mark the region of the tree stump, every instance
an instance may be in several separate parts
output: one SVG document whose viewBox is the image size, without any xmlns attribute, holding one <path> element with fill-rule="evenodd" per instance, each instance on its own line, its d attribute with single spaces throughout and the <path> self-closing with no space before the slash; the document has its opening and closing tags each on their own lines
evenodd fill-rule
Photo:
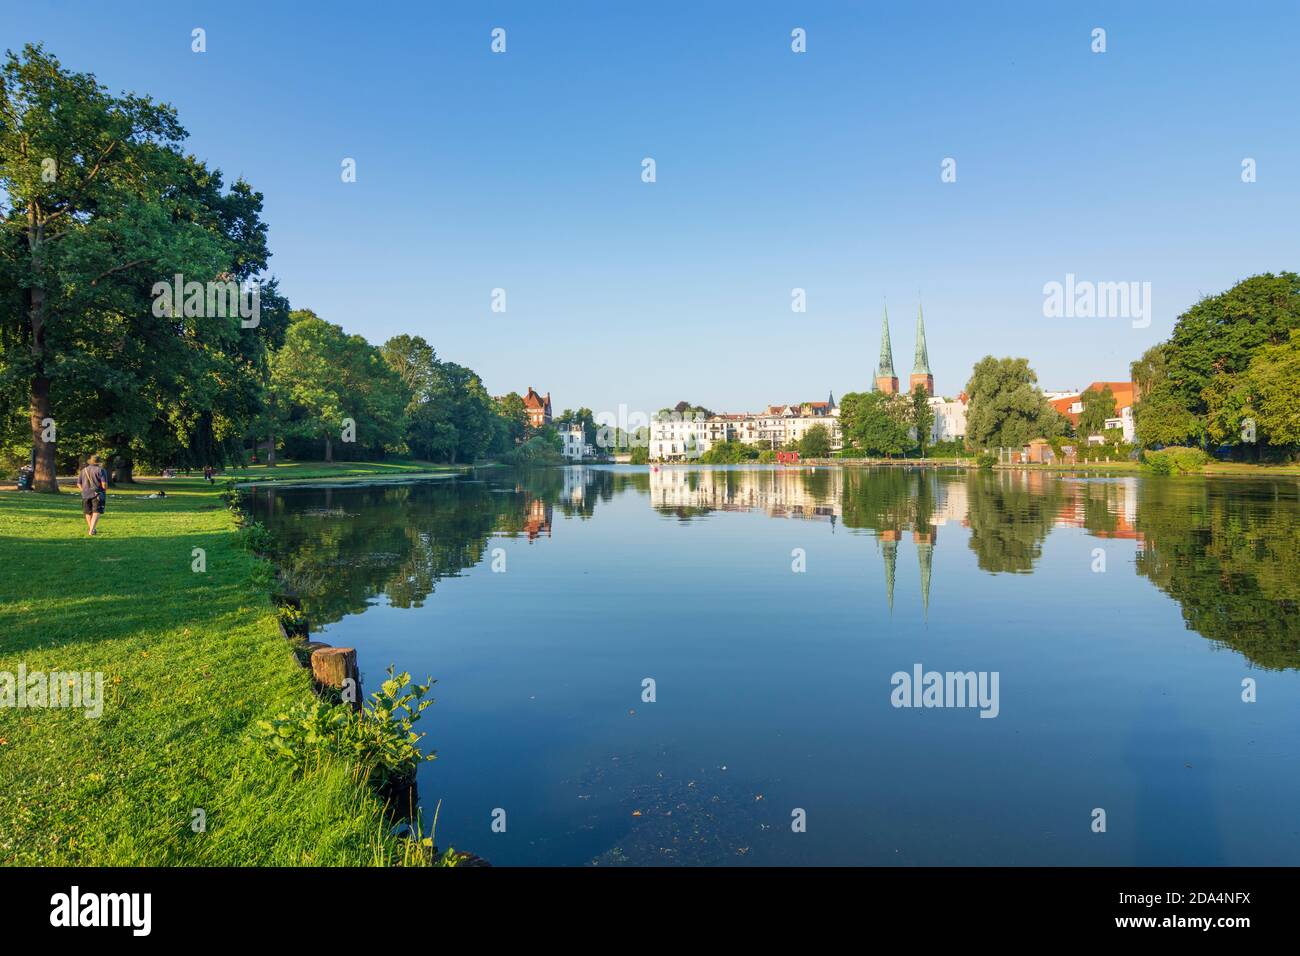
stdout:
<svg viewBox="0 0 1300 956">
<path fill-rule="evenodd" d="M 355 648 L 321 647 L 311 653 L 311 665 L 314 679 L 323 686 L 333 688 L 342 692 L 345 700 L 355 710 L 361 710 L 361 689 L 360 678 Z"/>
<path fill-rule="evenodd" d="M 290 642 L 293 652 L 300 665 L 306 668 L 310 668 L 312 654 L 318 649 L 331 647 L 328 643 L 308 640 L 304 641 L 290 637 Z"/>
</svg>

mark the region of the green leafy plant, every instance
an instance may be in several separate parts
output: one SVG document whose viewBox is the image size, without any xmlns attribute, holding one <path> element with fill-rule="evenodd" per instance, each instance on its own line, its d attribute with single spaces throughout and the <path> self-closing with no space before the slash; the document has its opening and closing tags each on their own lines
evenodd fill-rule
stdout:
<svg viewBox="0 0 1300 956">
<path fill-rule="evenodd" d="M 264 554 L 271 550 L 274 542 L 274 538 L 271 532 L 260 522 L 253 522 L 243 526 L 238 535 L 238 542 L 239 546 L 255 554 Z"/>
<path fill-rule="evenodd" d="M 992 470 L 998 459 L 996 454 L 992 452 L 982 452 L 976 458 L 977 464 L 980 470 Z"/>
<path fill-rule="evenodd" d="M 1156 451 L 1147 451 L 1144 456 L 1147 467 L 1152 474 L 1161 475 L 1199 473 L 1210 458 L 1205 452 L 1198 448 L 1172 446 Z"/>
<path fill-rule="evenodd" d="M 228 478 L 224 481 L 220 497 L 231 510 L 237 510 L 241 508 L 242 504 L 242 494 L 237 488 L 233 478 Z"/>
<path fill-rule="evenodd" d="M 282 604 L 276 609 L 279 620 L 289 635 L 305 635 L 308 631 L 308 620 L 304 612 L 298 607 L 288 604 Z"/>
<path fill-rule="evenodd" d="M 256 559 L 250 569 L 249 581 L 252 590 L 260 594 L 264 594 L 272 588 L 276 579 L 276 571 L 271 562 L 263 559 Z"/>
<path fill-rule="evenodd" d="M 254 733 L 272 757 L 289 763 L 297 773 L 303 772 L 324 754 L 343 757 L 363 769 L 373 789 L 381 791 L 393 784 L 412 779 L 419 763 L 436 759 L 436 752 L 423 753 L 419 742 L 426 735 L 413 729 L 424 710 L 435 701 L 426 696 L 435 682 L 426 677 L 426 683 L 412 683 L 409 673 L 395 675 L 392 665 L 387 670 L 388 677 L 358 713 L 345 704 L 331 704 L 319 699 L 303 704 L 296 710 L 256 724 Z"/>
</svg>

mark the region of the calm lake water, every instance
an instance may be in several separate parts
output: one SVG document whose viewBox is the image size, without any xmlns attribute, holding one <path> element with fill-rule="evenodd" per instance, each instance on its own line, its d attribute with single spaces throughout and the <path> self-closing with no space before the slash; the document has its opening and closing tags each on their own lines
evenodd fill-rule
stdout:
<svg viewBox="0 0 1300 956">
<path fill-rule="evenodd" d="M 422 724 L 439 759 L 422 767 L 419 784 L 427 821 L 441 799 L 437 843 L 475 852 L 498 864 L 738 864 L 1300 864 L 1300 511 L 1295 480 L 1108 478 L 907 469 L 645 468 L 613 466 L 515 472 L 489 468 L 461 478 L 372 486 L 257 489 L 255 512 L 278 535 L 282 566 L 297 586 L 317 639 L 358 649 L 366 692 L 376 687 L 388 665 L 439 681 Z M 915 669 L 997 675 L 996 708 L 899 706 L 894 674 Z M 506 810 L 506 833 L 491 832 L 495 809 Z M 1105 810 L 1105 833 L 1093 833 L 1094 809 Z M 642 701 L 645 678 L 654 680 L 654 702 Z M 807 832 L 791 829 L 802 810 Z"/>
</svg>

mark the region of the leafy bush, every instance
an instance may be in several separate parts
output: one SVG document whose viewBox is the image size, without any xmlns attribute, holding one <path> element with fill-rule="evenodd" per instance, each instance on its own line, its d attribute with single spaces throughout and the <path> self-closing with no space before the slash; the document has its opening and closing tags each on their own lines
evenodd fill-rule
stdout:
<svg viewBox="0 0 1300 956">
<path fill-rule="evenodd" d="M 308 632 L 308 620 L 301 608 L 288 604 L 281 604 L 277 609 L 277 614 L 280 622 L 290 636 L 305 636 Z"/>
<path fill-rule="evenodd" d="M 734 464 L 758 460 L 763 448 L 756 444 L 747 444 L 737 440 L 732 440 L 716 443 L 700 455 L 698 461 L 703 464 Z"/>
<path fill-rule="evenodd" d="M 505 464 L 522 467 L 561 464 L 565 461 L 563 456 L 546 437 L 539 435 L 529 439 L 517 447 L 502 454 L 499 459 Z"/>
<path fill-rule="evenodd" d="M 966 449 L 963 440 L 948 440 L 935 443 L 927 447 L 925 453 L 928 458 L 962 458 L 969 457 L 969 453 Z"/>
<path fill-rule="evenodd" d="M 275 567 L 270 561 L 263 559 L 257 559 L 251 564 L 249 579 L 249 586 L 254 593 L 264 595 L 274 587 L 277 576 Z"/>
<path fill-rule="evenodd" d="M 1145 452 L 1145 463 L 1152 474 L 1162 475 L 1199 473 L 1210 458 L 1204 451 L 1198 448 L 1172 446 L 1156 451 Z"/>
<path fill-rule="evenodd" d="M 992 452 L 982 452 L 977 457 L 976 461 L 980 470 L 992 470 L 998 460 L 998 456 Z"/>
<path fill-rule="evenodd" d="M 219 494 L 219 496 L 231 511 L 238 511 L 242 510 L 242 502 L 243 494 L 236 486 L 235 480 L 229 476 L 223 483 L 222 490 Z"/>
<path fill-rule="evenodd" d="M 255 521 L 244 525 L 238 534 L 237 542 L 240 547 L 255 554 L 265 554 L 271 550 L 274 540 L 272 533 L 260 522 Z"/>
<path fill-rule="evenodd" d="M 1076 449 L 1077 462 L 1094 462 L 1107 461 L 1116 462 L 1132 460 L 1135 447 L 1122 442 L 1097 445 L 1088 445 L 1082 442 L 1073 442 Z"/>
<path fill-rule="evenodd" d="M 412 684 L 409 673 L 395 674 L 392 665 L 387 670 L 389 677 L 358 713 L 346 704 L 332 704 L 319 700 L 303 703 L 296 711 L 258 722 L 253 735 L 262 742 L 270 755 L 289 764 L 297 774 L 304 772 L 326 754 L 342 757 L 363 769 L 371 786 L 378 791 L 398 782 L 411 779 L 420 763 L 435 760 L 436 753 L 423 754 L 418 743 L 426 735 L 413 729 L 424 710 L 435 701 L 425 698 L 434 682 L 428 678 L 424 684 Z"/>
</svg>

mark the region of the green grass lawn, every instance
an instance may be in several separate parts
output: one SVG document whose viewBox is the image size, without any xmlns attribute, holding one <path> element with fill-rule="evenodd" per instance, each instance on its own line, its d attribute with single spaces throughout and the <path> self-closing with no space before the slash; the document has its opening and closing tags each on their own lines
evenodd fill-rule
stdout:
<svg viewBox="0 0 1300 956">
<path fill-rule="evenodd" d="M 1300 476 L 1300 464 L 1256 464 L 1240 462 L 1224 462 L 1214 461 L 1206 465 L 1203 470 L 1203 474 L 1221 476 L 1272 477 Z"/>
<path fill-rule="evenodd" d="M 1300 465 L 1277 465 L 1211 461 L 1195 474 L 1219 477 L 1231 476 L 1246 477 L 1277 477 L 1300 476 Z M 1027 464 L 1001 466 L 1015 470 L 1026 468 L 1051 471 L 1091 471 L 1134 474 L 1146 474 L 1149 470 L 1139 462 L 1124 460 L 1112 462 L 1085 462 L 1074 465 L 1064 464 L 1045 465 Z"/>
<path fill-rule="evenodd" d="M 248 739 L 251 726 L 311 697 L 310 675 L 296 664 L 263 585 L 254 582 L 255 559 L 237 546 L 233 519 L 214 488 L 198 478 L 177 478 L 111 491 L 98 537 L 87 537 L 79 496 L 0 491 L 0 672 L 74 670 L 104 673 L 104 711 L 96 720 L 72 709 L 0 709 L 0 862 L 12 864 L 129 865 L 361 865 L 391 862 L 394 845 L 376 799 L 345 765 L 331 762 L 296 780 Z M 294 478 L 362 466 L 282 465 Z M 206 550 L 206 574 L 191 570 L 193 548 Z M 206 811 L 207 830 L 196 834 L 191 825 L 195 808 Z M 166 500 L 144 500 L 155 487 L 166 487 Z"/>
<path fill-rule="evenodd" d="M 459 470 L 459 466 L 442 465 L 413 459 L 397 459 L 383 462 L 354 462 L 282 461 L 272 468 L 263 464 L 243 467 L 229 467 L 217 475 L 218 483 L 230 477 L 240 481 L 297 480 L 323 478 L 343 478 L 367 476 L 397 476 L 430 472 L 446 472 Z"/>
</svg>

